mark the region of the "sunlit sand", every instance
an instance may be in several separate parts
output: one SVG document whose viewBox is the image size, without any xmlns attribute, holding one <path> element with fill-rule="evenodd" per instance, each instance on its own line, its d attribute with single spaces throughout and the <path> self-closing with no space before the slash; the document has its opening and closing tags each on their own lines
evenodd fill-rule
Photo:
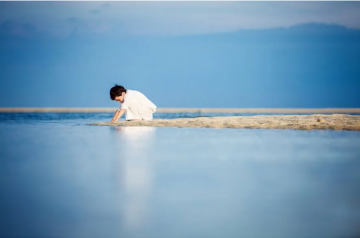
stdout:
<svg viewBox="0 0 360 238">
<path fill-rule="evenodd" d="M 164 127 L 179 127 L 202 128 L 247 128 L 270 129 L 286 129 L 309 130 L 319 129 L 326 130 L 349 130 L 360 131 L 360 116 L 341 114 L 323 115 L 325 114 L 316 114 L 312 115 L 298 115 L 254 116 L 240 116 L 218 117 L 204 117 L 192 118 L 170 119 L 155 119 L 151 121 L 121 121 L 113 123 L 107 122 L 92 123 L 88 125 L 101 126 L 141 126 Z"/>
<path fill-rule="evenodd" d="M 156 112 L 161 113 L 360 113 L 360 108 L 157 108 Z M 91 113 L 100 112 L 115 112 L 116 108 L 14 108 L 16 107 L 10 108 L 0 108 L 0 112 L 55 112 L 82 112 L 86 113 L 87 112 Z"/>
</svg>

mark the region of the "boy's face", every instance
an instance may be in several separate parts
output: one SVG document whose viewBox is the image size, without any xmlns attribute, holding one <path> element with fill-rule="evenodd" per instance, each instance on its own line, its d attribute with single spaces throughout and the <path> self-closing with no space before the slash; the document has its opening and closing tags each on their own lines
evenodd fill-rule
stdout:
<svg viewBox="0 0 360 238">
<path fill-rule="evenodd" d="M 122 95 L 120 96 L 115 97 L 115 101 L 117 101 L 123 103 L 124 101 L 125 92 L 122 92 Z"/>
</svg>

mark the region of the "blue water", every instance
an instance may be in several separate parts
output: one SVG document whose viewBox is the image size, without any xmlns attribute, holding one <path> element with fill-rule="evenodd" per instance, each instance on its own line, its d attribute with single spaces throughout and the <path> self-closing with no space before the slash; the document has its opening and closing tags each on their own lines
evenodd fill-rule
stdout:
<svg viewBox="0 0 360 238">
<path fill-rule="evenodd" d="M 109 121 L 113 115 L 108 113 L 0 113 L 0 237 L 71 237 L 172 238 L 227 238 L 249 237 L 336 238 L 340 237 L 355 238 L 360 236 L 360 133 L 352 131 L 329 131 L 323 130 L 309 131 L 253 129 L 169 128 L 137 127 L 99 127 L 85 125 L 90 122 Z M 154 114 L 159 118 L 195 117 L 199 114 Z"/>
</svg>

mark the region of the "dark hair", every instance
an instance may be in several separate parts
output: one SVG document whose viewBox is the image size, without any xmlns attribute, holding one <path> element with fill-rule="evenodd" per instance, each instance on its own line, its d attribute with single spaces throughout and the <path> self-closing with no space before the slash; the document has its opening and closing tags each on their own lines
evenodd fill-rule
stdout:
<svg viewBox="0 0 360 238">
<path fill-rule="evenodd" d="M 124 91 L 126 94 L 127 90 L 124 87 L 119 85 L 116 85 L 110 89 L 110 98 L 113 100 L 115 100 L 115 97 L 120 96 L 121 96 Z"/>
</svg>

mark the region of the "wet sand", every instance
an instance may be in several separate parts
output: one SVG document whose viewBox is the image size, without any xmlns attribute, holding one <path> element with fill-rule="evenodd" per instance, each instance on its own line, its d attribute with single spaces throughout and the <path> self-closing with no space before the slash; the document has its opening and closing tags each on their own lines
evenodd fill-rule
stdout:
<svg viewBox="0 0 360 238">
<path fill-rule="evenodd" d="M 311 115 L 276 115 L 266 116 L 262 115 L 256 116 L 241 116 L 219 117 L 204 117 L 192 118 L 170 119 L 155 119 L 151 121 L 121 121 L 113 123 L 107 122 L 92 123 L 88 125 L 101 126 L 140 126 L 163 127 L 177 127 L 200 128 L 246 128 L 269 129 L 286 129 L 309 130 L 321 129 L 322 130 L 347 130 L 360 131 L 360 116 L 341 114 L 323 115 L 325 114 L 315 114 Z"/>
</svg>

